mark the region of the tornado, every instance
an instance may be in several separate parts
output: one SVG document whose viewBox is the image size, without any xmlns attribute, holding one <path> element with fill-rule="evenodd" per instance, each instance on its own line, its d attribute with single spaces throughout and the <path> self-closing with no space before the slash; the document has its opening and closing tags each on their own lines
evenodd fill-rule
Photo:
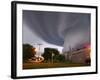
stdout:
<svg viewBox="0 0 100 80">
<path fill-rule="evenodd" d="M 23 43 L 31 42 L 30 43 L 37 41 L 37 40 L 34 39 L 38 38 L 36 39 L 41 39 L 41 41 L 48 42 L 46 43 L 52 44 L 54 45 L 63 47 L 63 51 L 69 51 L 69 47 L 73 48 L 73 49 L 86 44 L 90 43 L 90 23 L 91 25 L 90 21 L 91 15 L 88 13 L 80 13 L 64 12 L 60 12 L 44 11 L 23 10 L 23 36 L 22 34 L 23 38 Z"/>
</svg>

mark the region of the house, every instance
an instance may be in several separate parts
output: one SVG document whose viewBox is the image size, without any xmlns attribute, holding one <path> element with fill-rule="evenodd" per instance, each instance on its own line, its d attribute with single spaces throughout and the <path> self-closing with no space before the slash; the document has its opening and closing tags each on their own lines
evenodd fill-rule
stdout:
<svg viewBox="0 0 100 80">
<path fill-rule="evenodd" d="M 65 57 L 65 59 L 70 61 L 74 63 L 81 63 L 86 64 L 90 63 L 90 48 L 85 48 L 83 49 L 77 50 L 64 53 Z"/>
</svg>

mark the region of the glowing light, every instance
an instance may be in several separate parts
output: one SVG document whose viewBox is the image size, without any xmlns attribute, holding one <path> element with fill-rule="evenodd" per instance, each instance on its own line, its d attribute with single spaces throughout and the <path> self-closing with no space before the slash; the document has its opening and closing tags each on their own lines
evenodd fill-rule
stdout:
<svg viewBox="0 0 100 80">
<path fill-rule="evenodd" d="M 90 44 L 86 44 L 85 47 L 90 49 L 91 45 L 90 47 Z"/>
<path fill-rule="evenodd" d="M 29 59 L 30 62 L 35 63 L 42 63 L 40 62 L 44 61 L 44 57 L 40 56 L 38 57 L 34 57 L 31 59 Z"/>
<path fill-rule="evenodd" d="M 35 48 L 35 52 L 39 51 L 37 50 L 39 49 Z"/>
<path fill-rule="evenodd" d="M 85 51 L 87 58 L 90 58 L 91 56 L 91 47 L 88 43 L 85 47 Z"/>
</svg>

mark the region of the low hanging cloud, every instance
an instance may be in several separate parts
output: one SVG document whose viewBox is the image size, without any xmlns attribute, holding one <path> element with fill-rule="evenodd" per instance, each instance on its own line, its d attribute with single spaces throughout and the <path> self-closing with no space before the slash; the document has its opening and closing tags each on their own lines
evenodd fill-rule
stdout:
<svg viewBox="0 0 100 80">
<path fill-rule="evenodd" d="M 70 47 L 74 48 L 82 44 L 90 43 L 90 14 L 82 13 L 76 13 L 60 12 L 55 12 L 39 11 L 31 11 L 23 10 L 23 26 L 25 23 L 32 32 L 33 32 L 32 34 L 36 33 L 35 34 L 44 41 L 51 44 L 59 46 L 63 46 L 65 51 L 69 50 L 69 46 L 72 46 Z M 28 38 L 26 37 L 24 37 L 24 41 Z M 25 33 L 27 34 L 28 32 L 26 31 Z M 31 39 L 31 37 L 28 37 L 29 38 Z"/>
</svg>

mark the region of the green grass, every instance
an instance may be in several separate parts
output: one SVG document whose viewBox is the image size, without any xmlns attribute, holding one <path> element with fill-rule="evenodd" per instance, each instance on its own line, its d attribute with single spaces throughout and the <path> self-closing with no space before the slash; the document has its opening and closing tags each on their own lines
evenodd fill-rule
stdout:
<svg viewBox="0 0 100 80">
<path fill-rule="evenodd" d="M 23 69 L 33 69 L 46 68 L 53 68 L 66 67 L 77 67 L 86 66 L 90 66 L 88 65 L 83 64 L 77 63 L 79 64 L 68 62 L 60 63 L 62 62 L 58 63 L 24 63 L 23 65 Z"/>
</svg>

